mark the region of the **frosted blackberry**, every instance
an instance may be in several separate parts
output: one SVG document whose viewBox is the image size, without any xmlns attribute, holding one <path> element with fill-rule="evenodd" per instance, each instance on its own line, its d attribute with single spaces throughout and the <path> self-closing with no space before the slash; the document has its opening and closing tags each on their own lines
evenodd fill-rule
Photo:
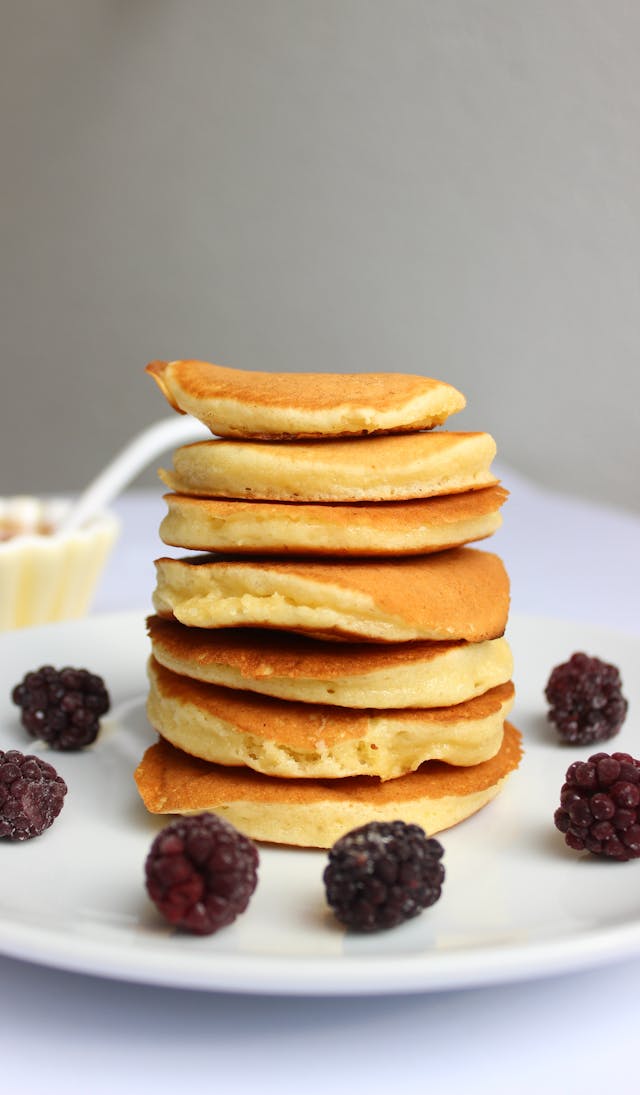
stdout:
<svg viewBox="0 0 640 1095">
<path fill-rule="evenodd" d="M 593 754 L 587 761 L 575 762 L 568 768 L 560 797 L 560 805 L 554 816 L 555 825 L 564 835 L 566 844 L 573 849 L 624 861 L 640 857 L 640 761 L 625 753 L 602 753 Z"/>
<path fill-rule="evenodd" d="M 439 899 L 445 872 L 441 860 L 443 849 L 438 841 L 428 837 L 419 826 L 399 821 L 389 822 L 372 822 L 351 831 L 337 841 L 329 851 L 329 861 L 323 875 L 327 900 L 337 919 L 348 928 L 363 932 L 372 932 L 393 927 L 415 916 Z"/>
<path fill-rule="evenodd" d="M 246 908 L 257 884 L 258 852 L 253 842 L 224 820 L 212 814 L 203 814 L 176 819 L 158 834 L 151 846 L 145 865 L 146 886 L 150 897 L 166 920 L 171 924 L 188 932 L 201 935 L 211 934 L 233 922 Z"/>
<path fill-rule="evenodd" d="M 37 670 L 27 673 L 21 682 L 13 689 L 12 700 L 21 710 L 21 723 L 31 737 L 48 743 L 52 749 L 63 751 L 77 750 L 94 742 L 98 734 L 101 716 L 109 710 L 110 700 L 102 678 L 86 670 L 69 667 L 58 670 L 48 664 Z"/>
<path fill-rule="evenodd" d="M 609 739 L 617 734 L 626 716 L 628 704 L 622 693 L 622 685 L 618 668 L 583 653 L 574 653 L 569 661 L 553 668 L 546 687 L 545 695 L 550 707 L 547 718 L 555 725 L 561 741 L 568 744 L 591 744 Z"/>
<path fill-rule="evenodd" d="M 66 783 L 51 765 L 37 757 L 14 750 L 6 751 L 0 750 L 0 838 L 21 841 L 38 836 L 51 826 L 61 811 L 67 790 Z"/>
</svg>

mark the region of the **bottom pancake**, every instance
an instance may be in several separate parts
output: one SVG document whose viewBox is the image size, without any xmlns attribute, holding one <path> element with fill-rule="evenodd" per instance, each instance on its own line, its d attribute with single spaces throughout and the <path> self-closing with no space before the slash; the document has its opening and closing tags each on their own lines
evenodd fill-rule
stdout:
<svg viewBox="0 0 640 1095">
<path fill-rule="evenodd" d="M 518 766 L 521 756 L 521 734 L 507 721 L 500 751 L 491 759 L 472 767 L 458 768 L 439 761 L 428 761 L 415 772 L 383 783 L 370 777 L 353 777 L 337 780 L 288 780 L 267 776 L 242 768 L 226 768 L 188 756 L 162 739 L 148 749 L 134 773 L 138 789 L 146 808 L 153 814 L 192 814 L 210 810 L 223 817 L 253 840 L 306 847 L 328 848 L 346 831 L 373 820 L 397 820 L 419 824 L 430 835 L 447 829 L 478 811 L 499 793 L 507 776 Z"/>
</svg>

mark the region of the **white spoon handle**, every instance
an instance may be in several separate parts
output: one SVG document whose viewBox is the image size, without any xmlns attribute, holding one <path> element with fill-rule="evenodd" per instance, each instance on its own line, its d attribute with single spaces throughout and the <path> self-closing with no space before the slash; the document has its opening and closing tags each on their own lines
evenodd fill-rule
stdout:
<svg viewBox="0 0 640 1095">
<path fill-rule="evenodd" d="M 188 416 L 180 416 L 161 420 L 147 428 L 131 440 L 82 493 L 69 510 L 57 530 L 63 532 L 78 528 L 98 512 L 105 509 L 130 482 L 154 460 L 166 450 L 178 445 L 212 438 L 211 432 L 200 422 Z"/>
</svg>

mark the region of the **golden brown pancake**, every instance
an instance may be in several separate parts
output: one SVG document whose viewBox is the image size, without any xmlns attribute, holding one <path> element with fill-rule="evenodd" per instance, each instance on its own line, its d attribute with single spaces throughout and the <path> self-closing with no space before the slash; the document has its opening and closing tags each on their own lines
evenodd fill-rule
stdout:
<svg viewBox="0 0 640 1095">
<path fill-rule="evenodd" d="M 173 455 L 174 471 L 160 470 L 160 478 L 173 492 L 207 497 L 292 502 L 378 502 L 425 498 L 479 489 L 497 484 L 490 467 L 496 452 L 495 440 L 487 433 L 436 431 L 356 439 L 307 442 L 274 442 L 217 440 L 198 442 L 177 448 Z"/>
<path fill-rule="evenodd" d="M 174 410 L 191 414 L 220 436 L 279 438 L 357 435 L 400 430 L 428 429 L 440 424 L 449 416 L 465 406 L 464 396 L 454 388 L 439 380 L 397 373 L 360 373 L 356 374 L 318 373 L 271 373 L 233 369 L 200 361 L 189 360 L 169 362 L 154 361 L 146 367 Z"/>
<path fill-rule="evenodd" d="M 455 767 L 435 760 L 425 763 L 415 772 L 384 783 L 364 775 L 336 780 L 279 779 L 242 768 L 225 768 L 190 756 L 161 739 L 147 750 L 134 775 L 145 808 L 155 814 L 191 814 L 209 810 L 222 816 L 252 839 L 291 845 L 327 848 L 348 830 L 374 820 L 401 820 L 421 825 L 430 835 L 452 826 L 479 810 L 499 793 L 507 776 L 518 766 L 521 756 L 521 735 L 507 721 L 501 748 L 492 759 L 470 767 Z"/>
<path fill-rule="evenodd" d="M 188 626 L 211 628 L 239 626 L 281 628 L 328 638 L 396 642 L 427 639 L 478 642 L 504 634 L 509 606 L 509 580 L 503 564 L 496 554 L 465 547 L 424 556 L 410 556 L 392 560 L 324 562 L 267 558 L 250 561 L 205 556 L 183 559 L 162 558 L 156 561 L 157 583 L 152 602 L 158 616 L 174 617 Z"/>
<path fill-rule="evenodd" d="M 208 499 L 176 494 L 165 495 L 168 511 L 160 526 L 160 535 L 165 543 L 187 549 L 245 554 L 272 553 L 282 555 L 295 554 L 376 556 L 431 553 L 489 537 L 501 524 L 500 508 L 508 496 L 506 491 L 496 486 L 480 490 L 415 501 L 349 505 L 273 503 Z"/>
<path fill-rule="evenodd" d="M 385 781 L 416 769 L 426 760 L 439 759 L 454 765 L 475 765 L 495 755 L 502 741 L 504 721 L 513 704 L 514 690 L 511 682 L 460 705 L 435 709 L 357 710 L 279 700 L 199 682 L 172 672 L 151 658 L 148 667 L 150 689 L 147 704 L 148 720 L 164 739 L 191 755 L 227 766 L 243 765 L 272 776 L 288 778 L 341 778 L 354 775 L 376 776 Z"/>
<path fill-rule="evenodd" d="M 227 629 L 211 630 L 187 627 L 175 621 L 154 616 L 147 620 L 152 650 L 157 661 L 174 672 L 210 683 L 290 700 L 355 708 L 441 707 L 464 702 L 510 680 L 514 666 L 510 646 L 504 637 L 473 643 L 461 641 L 429 641 L 393 644 L 332 643 L 277 631 L 254 629 Z"/>
</svg>

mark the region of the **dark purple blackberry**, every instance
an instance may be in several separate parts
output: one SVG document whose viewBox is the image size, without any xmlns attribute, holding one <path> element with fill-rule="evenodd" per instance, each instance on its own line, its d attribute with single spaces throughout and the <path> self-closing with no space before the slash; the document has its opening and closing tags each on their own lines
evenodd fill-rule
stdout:
<svg viewBox="0 0 640 1095">
<path fill-rule="evenodd" d="M 363 932 L 370 932 L 391 928 L 416 915 L 439 899 L 445 874 L 441 859 L 444 850 L 437 840 L 428 838 L 420 826 L 399 821 L 389 822 L 372 822 L 348 832 L 334 844 L 329 853 L 329 861 L 323 875 L 327 899 L 337 919 L 347 927 Z"/>
<path fill-rule="evenodd" d="M 546 687 L 545 695 L 550 707 L 548 718 L 556 727 L 559 737 L 563 743 L 584 745 L 606 740 L 617 734 L 626 716 L 628 704 L 621 690 L 621 678 L 617 668 L 594 657 L 590 657 L 583 653 L 574 653 L 569 661 L 553 668 Z"/>
<path fill-rule="evenodd" d="M 149 895 L 168 922 L 189 932 L 202 935 L 211 934 L 233 922 L 246 908 L 257 884 L 258 851 L 253 842 L 224 820 L 212 814 L 203 814 L 176 819 L 160 832 L 153 842 L 145 864 L 146 885 Z"/>
<path fill-rule="evenodd" d="M 6 751 L 0 750 L 0 838 L 22 841 L 38 836 L 51 825 L 61 811 L 67 790 L 66 784 L 51 765 L 37 757 L 14 750 Z"/>
<path fill-rule="evenodd" d="M 22 681 L 12 691 L 12 701 L 22 709 L 21 724 L 33 738 L 47 742 L 53 749 L 63 751 L 77 750 L 92 743 L 98 735 L 100 717 L 109 710 L 110 700 L 102 678 L 86 670 L 68 667 L 57 670 L 48 664 L 37 670 L 26 674 Z"/>
<path fill-rule="evenodd" d="M 622 861 L 640 857 L 640 761 L 624 753 L 602 753 L 593 754 L 586 762 L 575 762 L 569 767 L 561 790 L 560 805 L 554 816 L 555 825 L 564 834 L 567 845 L 577 851 L 585 851 Z"/>
</svg>

